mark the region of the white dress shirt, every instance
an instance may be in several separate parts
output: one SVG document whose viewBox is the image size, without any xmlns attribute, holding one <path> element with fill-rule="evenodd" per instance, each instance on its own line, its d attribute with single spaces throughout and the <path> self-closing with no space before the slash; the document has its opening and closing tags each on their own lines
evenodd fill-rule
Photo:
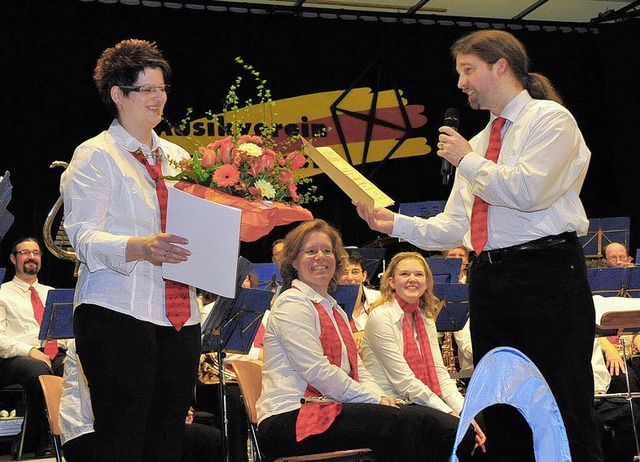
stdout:
<svg viewBox="0 0 640 462">
<path fill-rule="evenodd" d="M 484 250 L 504 248 L 547 236 L 575 230 L 580 237 L 588 231 L 588 220 L 579 196 L 586 175 L 591 154 L 573 117 L 567 109 L 553 101 L 532 99 L 528 91 L 524 90 L 506 105 L 500 116 L 507 119 L 502 131 L 503 136 L 498 164 L 484 158 L 488 145 L 493 115 L 485 129 L 469 141 L 473 151 L 465 155 L 457 168 L 453 188 L 443 212 L 429 219 L 395 215 L 392 236 L 402 238 L 423 249 L 445 250 L 462 244 L 471 250 L 470 231 L 470 219 L 475 194 L 488 202 L 488 240 Z"/>
<path fill-rule="evenodd" d="M 312 302 L 320 303 L 336 325 L 332 307 L 336 306 L 338 311 L 348 325 L 348 317 L 331 296 L 323 297 L 307 285 L 296 279 L 292 283 L 293 288 L 284 291 L 273 304 L 267 325 L 264 341 L 262 386 L 262 393 L 257 403 L 257 413 L 259 422 L 270 416 L 280 414 L 298 409 L 301 405 L 300 400 L 304 395 L 308 384 L 316 388 L 321 394 L 335 401 L 347 403 L 379 403 L 383 392 L 375 383 L 362 364 L 358 366 L 359 382 L 354 381 L 348 374 L 350 369 L 346 348 L 343 342 L 341 367 L 330 364 L 323 350 L 320 340 L 321 327 L 318 313 Z"/>
<path fill-rule="evenodd" d="M 184 149 L 159 137 L 153 132 L 152 150 L 134 139 L 115 119 L 108 130 L 81 144 L 76 150 L 69 166 L 62 174 L 60 187 L 64 203 L 64 227 L 80 262 L 75 304 L 93 304 L 161 326 L 172 326 L 165 314 L 165 283 L 162 277 L 162 268 L 147 261 L 125 261 L 125 251 L 128 240 L 134 236 L 151 236 L 161 232 L 160 215 L 155 183 L 145 167 L 131 153 L 140 148 L 152 164 L 155 163 L 151 151 L 160 153 L 163 175 L 175 175 L 177 170 L 167 159 L 176 161 L 190 156 Z M 196 324 L 200 321 L 195 289 L 190 287 L 191 315 L 186 325 Z"/>
<path fill-rule="evenodd" d="M 434 320 L 427 318 L 421 313 L 427 332 L 437 375 L 442 393 L 442 398 L 435 394 L 430 388 L 417 378 L 404 358 L 403 321 L 404 313 L 395 298 L 389 302 L 379 306 L 371 311 L 365 329 L 362 351 L 363 358 L 366 368 L 383 390 L 385 396 L 410 399 L 413 403 L 433 408 L 446 413 L 461 411 L 464 399 L 444 364 L 437 340 L 437 332 Z"/>
<path fill-rule="evenodd" d="M 364 286 L 362 287 L 365 300 L 363 309 L 357 317 L 353 316 L 352 318 L 356 326 L 357 331 L 364 331 L 365 326 L 368 318 L 371 304 L 380 296 L 380 292 L 374 289 L 370 289 Z"/>
<path fill-rule="evenodd" d="M 41 342 L 38 338 L 41 325 L 36 320 L 31 301 L 30 285 L 15 276 L 11 281 L 6 282 L 0 286 L 0 357 L 7 358 L 22 356 L 28 356 L 31 349 L 41 347 Z M 43 304 L 45 304 L 48 292 L 54 288 L 37 282 L 33 284 Z"/>
</svg>

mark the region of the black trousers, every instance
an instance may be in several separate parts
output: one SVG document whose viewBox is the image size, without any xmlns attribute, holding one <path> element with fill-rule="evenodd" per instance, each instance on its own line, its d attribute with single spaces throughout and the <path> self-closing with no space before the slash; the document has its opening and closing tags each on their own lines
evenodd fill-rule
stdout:
<svg viewBox="0 0 640 462">
<path fill-rule="evenodd" d="M 567 432 L 573 460 L 577 462 L 603 461 L 603 457 L 593 417 L 594 384 L 591 360 L 595 329 L 595 314 L 592 295 L 588 282 L 584 255 L 578 239 L 573 234 L 566 242 L 544 249 L 513 251 L 506 251 L 490 261 L 473 256 L 470 271 L 469 289 L 471 334 L 475 364 L 493 347 L 509 346 L 520 350 L 534 362 L 546 379 L 558 404 Z M 517 411 L 510 406 L 499 405 L 488 409 L 483 413 L 486 425 L 488 454 L 494 455 L 494 460 L 523 462 L 534 460 L 530 429 Z"/>
<path fill-rule="evenodd" d="M 182 462 L 217 462 L 222 461 L 221 437 L 219 429 L 206 425 L 194 423 L 190 425 L 184 425 L 184 449 L 182 457 Z M 93 460 L 95 449 L 95 433 L 91 432 L 80 436 L 66 442 L 63 446 L 63 454 L 66 462 L 85 462 Z"/>
<path fill-rule="evenodd" d="M 185 419 L 192 400 L 200 351 L 200 325 L 185 326 L 179 332 L 171 327 L 162 327 L 94 305 L 79 305 L 74 313 L 74 329 L 77 350 L 91 393 L 95 423 L 96 461 L 181 461 Z"/>
<path fill-rule="evenodd" d="M 42 446 L 49 442 L 49 427 L 46 415 L 44 396 L 38 377 L 42 375 L 54 375 L 62 376 L 63 367 L 62 363 L 65 356 L 64 351 L 60 349 L 58 354 L 52 362 L 53 371 L 47 364 L 42 361 L 26 357 L 0 358 L 0 387 L 15 384 L 21 384 L 25 390 L 29 415 L 25 437 L 25 444 L 28 449 L 38 449 L 33 446 Z"/>
<path fill-rule="evenodd" d="M 261 450 L 269 460 L 278 456 L 299 455 L 358 448 L 371 448 L 376 452 L 378 460 L 388 462 L 409 462 L 416 461 L 444 462 L 450 459 L 459 419 L 448 414 L 424 406 L 412 405 L 402 405 L 399 409 L 384 405 L 343 403 L 342 410 L 330 427 L 322 434 L 308 437 L 296 443 L 295 428 L 298 410 L 285 413 L 270 417 L 261 422 L 258 428 L 258 437 Z M 474 443 L 474 433 L 470 428 L 457 454 L 470 455 Z"/>
</svg>

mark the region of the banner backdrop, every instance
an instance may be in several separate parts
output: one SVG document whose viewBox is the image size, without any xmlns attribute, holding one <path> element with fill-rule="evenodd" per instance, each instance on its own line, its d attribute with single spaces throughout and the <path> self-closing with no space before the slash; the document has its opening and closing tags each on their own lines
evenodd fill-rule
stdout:
<svg viewBox="0 0 640 462">
<path fill-rule="evenodd" d="M 42 237 L 42 224 L 58 196 L 60 169 L 49 169 L 53 160 L 69 161 L 77 144 L 107 128 L 112 117 L 100 102 L 91 77 L 99 53 L 127 37 L 155 41 L 173 68 L 172 90 L 164 113 L 167 121 L 157 128 L 160 134 L 191 151 L 221 136 L 217 115 L 221 115 L 227 90 L 242 69 L 233 61 L 238 56 L 261 72 L 276 103 L 278 136 L 284 137 L 296 130 L 312 136 L 326 126 L 330 131 L 316 140 L 318 146 L 331 146 L 398 203 L 446 199 L 452 185 L 441 185 L 439 156 L 435 155 L 438 132 L 447 107 L 460 109 L 460 132 L 469 139 L 487 124 L 488 112 L 471 110 L 459 88 L 449 48 L 458 37 L 474 30 L 471 26 L 406 24 L 377 21 L 303 18 L 292 14 L 246 14 L 62 0 L 4 0 L 0 17 L 0 28 L 7 38 L 1 46 L 0 107 L 2 113 L 0 171 L 10 170 L 14 191 L 9 210 L 17 217 L 2 245 L 0 265 L 11 267 L 8 257 L 9 243 L 16 237 L 27 234 Z M 637 155 L 638 60 L 623 50 L 640 41 L 638 20 L 600 26 L 597 33 L 508 27 L 527 46 L 534 71 L 546 74 L 559 90 L 583 132 L 593 157 L 582 197 L 589 217 L 632 216 L 632 250 L 639 246 L 637 193 L 638 167 L 631 157 Z M 325 200 L 309 207 L 315 215 L 341 228 L 346 245 L 362 246 L 381 237 L 357 217 L 348 198 L 317 170 L 309 172 Z M 43 263 L 42 280 L 56 287 L 70 286 L 74 265 L 46 256 Z M 270 260 L 270 243 L 288 231 L 285 225 L 256 242 L 242 246 L 241 254 L 254 262 Z M 190 121 L 181 135 L 176 130 L 190 109 Z M 254 130 L 259 117 L 247 118 L 247 130 Z"/>
</svg>

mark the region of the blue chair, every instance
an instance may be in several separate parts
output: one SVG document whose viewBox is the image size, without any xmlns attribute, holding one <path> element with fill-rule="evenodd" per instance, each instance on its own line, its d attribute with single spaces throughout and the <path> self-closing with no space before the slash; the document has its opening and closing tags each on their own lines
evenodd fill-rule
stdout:
<svg viewBox="0 0 640 462">
<path fill-rule="evenodd" d="M 482 410 L 495 404 L 506 404 L 515 407 L 525 418 L 532 429 L 535 460 L 549 462 L 572 462 L 565 426 L 555 399 L 546 381 L 534 363 L 525 355 L 516 349 L 508 347 L 499 347 L 491 350 L 482 358 L 476 366 L 466 391 L 465 399 L 450 462 L 458 462 L 456 451 L 474 417 Z"/>
</svg>

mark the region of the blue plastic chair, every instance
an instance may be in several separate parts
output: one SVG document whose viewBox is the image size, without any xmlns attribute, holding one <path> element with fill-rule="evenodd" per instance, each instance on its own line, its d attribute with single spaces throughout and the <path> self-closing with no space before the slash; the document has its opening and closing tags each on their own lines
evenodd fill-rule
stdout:
<svg viewBox="0 0 640 462">
<path fill-rule="evenodd" d="M 459 462 L 456 451 L 474 417 L 482 410 L 495 404 L 506 404 L 515 407 L 524 417 L 532 429 L 534 450 L 536 461 L 555 462 L 572 462 L 565 426 L 555 399 L 546 381 L 536 366 L 528 357 L 518 350 L 510 347 L 499 347 L 491 350 L 481 359 L 475 368 L 466 392 L 465 399 L 450 462 Z"/>
</svg>

